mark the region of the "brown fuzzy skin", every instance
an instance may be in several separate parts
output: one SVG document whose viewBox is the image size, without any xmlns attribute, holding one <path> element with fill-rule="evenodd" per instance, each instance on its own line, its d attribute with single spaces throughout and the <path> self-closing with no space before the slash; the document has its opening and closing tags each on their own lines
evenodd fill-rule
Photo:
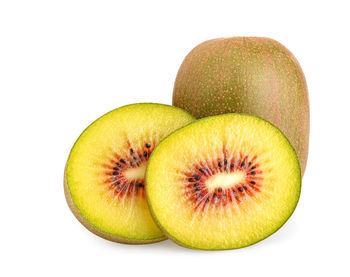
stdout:
<svg viewBox="0 0 350 277">
<path fill-rule="evenodd" d="M 281 129 L 297 152 L 303 175 L 305 170 L 308 155 L 309 133 L 310 124 L 308 91 L 305 78 L 299 63 L 290 51 L 277 41 L 268 38 L 250 37 L 235 37 L 231 38 L 223 38 L 206 41 L 196 47 L 187 55 L 178 72 L 173 90 L 173 105 L 182 108 L 197 118 L 227 113 L 244 113 L 256 115 L 272 123 Z"/>
<path fill-rule="evenodd" d="M 153 243 L 165 240 L 167 239 L 166 237 L 150 240 L 134 240 L 115 236 L 100 230 L 95 227 L 85 219 L 77 208 L 72 200 L 72 198 L 68 187 L 66 175 L 66 171 L 65 169 L 64 176 L 64 192 L 67 203 L 70 209 L 74 215 L 83 226 L 96 235 L 107 240 L 120 243 L 129 244 L 146 244 Z"/>
</svg>

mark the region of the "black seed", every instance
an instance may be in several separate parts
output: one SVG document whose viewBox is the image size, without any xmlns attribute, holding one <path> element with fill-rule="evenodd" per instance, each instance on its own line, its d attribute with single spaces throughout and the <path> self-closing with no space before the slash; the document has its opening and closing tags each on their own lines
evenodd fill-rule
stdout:
<svg viewBox="0 0 350 277">
<path fill-rule="evenodd" d="M 196 187 L 198 188 L 195 188 L 196 193 L 197 192 L 200 191 L 200 188 Z"/>
<path fill-rule="evenodd" d="M 205 169 L 201 168 L 198 170 L 202 173 L 205 173 Z"/>
<path fill-rule="evenodd" d="M 145 146 L 146 148 L 150 148 L 152 146 L 148 143 L 146 143 Z"/>
<path fill-rule="evenodd" d="M 113 167 L 113 171 L 114 170 L 118 171 L 120 169 L 117 167 Z"/>
<path fill-rule="evenodd" d="M 189 178 L 188 181 L 190 182 L 194 182 L 194 179 L 193 178 Z"/>
<path fill-rule="evenodd" d="M 130 182 L 129 187 L 131 187 L 135 184 L 133 182 Z"/>
<path fill-rule="evenodd" d="M 136 161 L 138 158 L 139 157 L 133 156 L 134 161 Z"/>
<path fill-rule="evenodd" d="M 234 166 L 236 165 L 232 164 L 231 164 L 230 168 L 233 169 L 234 169 Z"/>
<path fill-rule="evenodd" d="M 128 186 L 124 186 L 123 189 L 124 190 L 126 191 L 128 188 Z"/>
<path fill-rule="evenodd" d="M 250 169 L 252 170 L 256 168 L 256 166 L 254 166 Z"/>
<path fill-rule="evenodd" d="M 120 167 L 121 167 L 121 164 L 120 163 L 116 163 L 117 166 Z"/>
<path fill-rule="evenodd" d="M 222 188 L 220 186 L 218 189 L 218 192 L 222 192 Z"/>
<path fill-rule="evenodd" d="M 209 202 L 209 198 L 207 198 L 205 202 L 208 203 Z"/>
<path fill-rule="evenodd" d="M 193 174 L 193 178 L 198 181 L 199 179 L 200 181 L 200 176 L 195 174 L 194 176 Z"/>
<path fill-rule="evenodd" d="M 243 192 L 243 188 L 241 187 L 240 187 L 237 189 L 241 192 Z"/>
<path fill-rule="evenodd" d="M 125 160 L 121 159 L 120 158 L 120 162 L 124 164 L 126 163 Z"/>
<path fill-rule="evenodd" d="M 215 192 L 213 195 L 213 198 L 216 198 L 217 196 Z"/>
<path fill-rule="evenodd" d="M 131 147 L 130 149 L 130 153 L 133 154 L 134 152 L 134 151 Z"/>
<path fill-rule="evenodd" d="M 119 183 L 118 181 L 114 183 L 114 186 L 116 186 L 120 185 L 120 181 Z"/>
<path fill-rule="evenodd" d="M 241 163 L 241 167 L 244 167 L 245 166 L 245 162 L 244 161 Z"/>
<path fill-rule="evenodd" d="M 252 163 L 250 161 L 248 164 L 249 168 L 250 167 Z"/>
<path fill-rule="evenodd" d="M 256 182 L 254 181 L 250 181 L 251 184 L 256 184 Z"/>
<path fill-rule="evenodd" d="M 196 183 L 195 182 L 194 187 L 198 187 L 199 185 L 200 184 Z"/>
<path fill-rule="evenodd" d="M 255 175 L 256 173 L 257 172 L 253 171 L 249 173 L 252 175 Z"/>
<path fill-rule="evenodd" d="M 228 162 L 227 159 L 224 159 L 224 165 L 227 165 Z"/>
<path fill-rule="evenodd" d="M 222 167 L 222 163 L 220 162 L 218 162 L 218 166 L 221 168 Z"/>
<path fill-rule="evenodd" d="M 129 166 L 133 166 L 133 163 L 132 162 L 128 163 L 131 165 Z"/>
<path fill-rule="evenodd" d="M 236 191 L 232 189 L 232 192 L 235 196 L 236 192 Z"/>
<path fill-rule="evenodd" d="M 118 171 L 115 171 L 111 174 L 116 175 L 120 174 L 119 173 Z"/>
<path fill-rule="evenodd" d="M 243 186 L 244 190 L 247 190 L 247 187 L 245 186 Z"/>
<path fill-rule="evenodd" d="M 137 183 L 136 186 L 137 187 L 143 187 L 145 186 L 141 183 Z"/>
<path fill-rule="evenodd" d="M 148 154 L 145 150 L 143 153 L 144 158 L 145 156 L 146 158 Z"/>
</svg>

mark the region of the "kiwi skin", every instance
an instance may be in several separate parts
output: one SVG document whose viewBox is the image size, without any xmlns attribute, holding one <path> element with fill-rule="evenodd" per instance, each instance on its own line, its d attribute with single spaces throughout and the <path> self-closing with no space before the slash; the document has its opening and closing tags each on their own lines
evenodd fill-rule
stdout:
<svg viewBox="0 0 350 277">
<path fill-rule="evenodd" d="M 182 108 L 197 118 L 227 113 L 246 113 L 259 116 L 273 123 L 283 131 L 297 152 L 303 175 L 306 167 L 309 147 L 310 112 L 308 90 L 304 74 L 300 65 L 292 53 L 283 45 L 277 41 L 266 37 L 232 37 L 214 39 L 203 42 L 191 50 L 181 64 L 175 81 L 173 93 L 173 105 Z"/>
<path fill-rule="evenodd" d="M 66 164 L 64 172 L 64 192 L 66 201 L 70 209 L 79 222 L 87 229 L 91 232 L 100 237 L 110 241 L 127 244 L 135 244 L 133 245 L 142 244 L 146 244 L 153 243 L 165 240 L 167 239 L 167 237 L 163 237 L 155 239 L 147 240 L 134 240 L 121 237 L 118 237 L 102 231 L 98 229 L 89 222 L 87 220 L 80 212 L 73 202 L 71 194 L 68 187 L 67 181 L 66 170 L 67 164 Z"/>
<path fill-rule="evenodd" d="M 296 160 L 299 166 L 299 173 L 300 187 L 299 191 L 298 200 L 295 204 L 294 210 L 286 220 L 277 229 L 273 231 L 268 235 L 259 240 L 252 243 L 251 244 L 236 248 L 223 248 L 225 249 L 220 248 L 212 249 L 193 247 L 189 246 L 177 239 L 173 237 L 165 230 L 156 217 L 149 199 L 147 191 L 147 186 L 145 186 L 146 192 L 146 198 L 150 212 L 152 216 L 154 221 L 166 237 L 171 240 L 178 245 L 186 248 L 196 250 L 215 251 L 230 250 L 234 250 L 247 247 L 258 243 L 266 239 L 282 228 L 289 219 L 293 214 L 298 204 L 300 199 L 302 180 L 302 175 L 301 171 L 300 164 L 296 151 L 282 131 L 280 131 L 293 150 L 296 158 Z M 210 120 L 210 118 L 215 117 L 224 116 L 228 114 L 223 114 L 221 115 L 209 116 L 198 120 L 178 129 L 166 137 L 161 141 L 160 141 L 155 149 L 152 154 L 157 150 L 157 147 L 169 136 L 182 130 L 195 123 L 199 121 L 206 120 Z M 270 124 L 277 129 L 280 130 L 280 129 L 270 122 L 258 116 L 244 113 L 238 113 L 240 114 L 258 118 Z M 146 172 L 145 182 L 147 183 L 147 178 L 148 166 Z M 148 162 L 150 162 L 153 156 L 151 155 Z"/>
</svg>

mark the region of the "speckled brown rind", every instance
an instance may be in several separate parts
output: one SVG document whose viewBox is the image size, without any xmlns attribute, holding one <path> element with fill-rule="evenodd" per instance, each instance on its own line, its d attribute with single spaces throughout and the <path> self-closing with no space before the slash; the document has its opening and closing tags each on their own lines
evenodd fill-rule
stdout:
<svg viewBox="0 0 350 277">
<path fill-rule="evenodd" d="M 64 176 L 64 192 L 67 203 L 71 211 L 81 224 L 91 232 L 100 237 L 110 241 L 127 244 L 146 244 L 153 243 L 165 240 L 168 238 L 164 237 L 163 237 L 151 240 L 134 240 L 120 237 L 104 232 L 100 230 L 95 227 L 85 219 L 77 208 L 72 200 L 72 199 L 67 183 L 66 173 L 66 169 L 65 167 Z"/>
<path fill-rule="evenodd" d="M 226 113 L 244 113 L 256 115 L 272 123 L 281 129 L 296 150 L 301 166 L 302 174 L 304 174 L 308 153 L 310 119 L 309 118 L 309 97 L 305 78 L 299 63 L 290 51 L 277 41 L 268 38 L 250 37 L 234 37 L 232 38 L 223 38 L 206 41 L 196 47 L 187 55 L 178 72 L 173 90 L 173 105 L 182 108 L 197 118 Z"/>
</svg>

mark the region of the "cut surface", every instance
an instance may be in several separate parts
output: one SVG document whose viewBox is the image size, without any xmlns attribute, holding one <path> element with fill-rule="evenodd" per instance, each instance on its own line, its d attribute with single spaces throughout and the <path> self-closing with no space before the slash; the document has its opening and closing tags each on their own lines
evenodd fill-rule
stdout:
<svg viewBox="0 0 350 277">
<path fill-rule="evenodd" d="M 146 173 L 148 201 L 152 212 L 158 223 L 170 238 L 185 246 L 203 249 L 228 249 L 244 247 L 264 239 L 282 226 L 294 211 L 299 198 L 301 183 L 300 167 L 295 151 L 281 131 L 271 124 L 257 117 L 240 114 L 229 114 L 202 119 L 175 132 L 161 142 L 152 155 Z"/>
<path fill-rule="evenodd" d="M 89 126 L 78 139 L 72 149 L 67 162 L 65 178 L 66 184 L 66 196 L 73 212 L 84 225 L 95 233 L 112 240 L 124 242 L 137 243 L 149 242 L 164 239 L 163 235 L 152 219 L 147 204 L 145 196 L 145 184 L 144 177 L 149 157 L 160 140 L 175 130 L 193 121 L 193 117 L 180 109 L 166 105 L 156 104 L 133 104 L 116 109 L 104 115 Z"/>
</svg>

